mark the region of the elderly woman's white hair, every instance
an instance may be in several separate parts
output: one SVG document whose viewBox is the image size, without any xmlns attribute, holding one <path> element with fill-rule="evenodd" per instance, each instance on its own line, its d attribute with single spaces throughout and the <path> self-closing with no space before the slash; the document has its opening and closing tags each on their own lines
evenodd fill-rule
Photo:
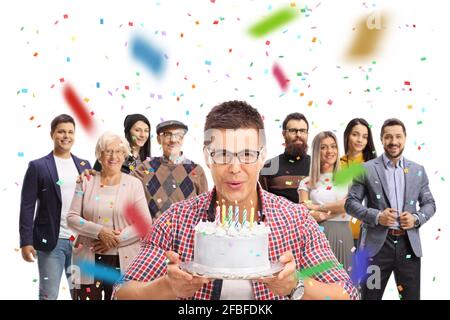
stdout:
<svg viewBox="0 0 450 320">
<path fill-rule="evenodd" d="M 95 153 L 97 160 L 99 160 L 102 154 L 102 152 L 106 150 L 108 144 L 109 144 L 114 141 L 120 141 L 120 145 L 122 148 L 124 152 L 124 160 L 129 155 L 130 151 L 130 147 L 129 143 L 126 139 L 126 138 L 120 135 L 116 134 L 112 132 L 104 132 L 99 138 L 96 146 Z"/>
</svg>

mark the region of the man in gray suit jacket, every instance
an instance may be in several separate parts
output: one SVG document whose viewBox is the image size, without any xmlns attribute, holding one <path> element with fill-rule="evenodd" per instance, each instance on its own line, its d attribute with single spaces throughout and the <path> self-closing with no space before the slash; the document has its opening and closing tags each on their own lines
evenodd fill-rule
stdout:
<svg viewBox="0 0 450 320">
<path fill-rule="evenodd" d="M 399 119 L 389 119 L 384 122 L 381 131 L 381 139 L 385 153 L 381 156 L 364 164 L 366 171 L 364 175 L 355 179 L 347 198 L 345 208 L 347 213 L 362 221 L 359 250 L 363 250 L 370 259 L 370 264 L 380 267 L 380 277 L 379 286 L 374 286 L 367 281 L 361 284 L 362 299 L 369 300 L 381 300 L 390 275 L 393 271 L 401 299 L 408 300 L 420 300 L 420 260 L 422 253 L 419 230 L 434 214 L 436 209 L 435 202 L 429 188 L 429 182 L 424 167 L 406 159 L 402 155 L 404 149 L 406 137 L 406 130 L 404 125 Z M 366 206 L 361 204 L 366 198 Z"/>
</svg>

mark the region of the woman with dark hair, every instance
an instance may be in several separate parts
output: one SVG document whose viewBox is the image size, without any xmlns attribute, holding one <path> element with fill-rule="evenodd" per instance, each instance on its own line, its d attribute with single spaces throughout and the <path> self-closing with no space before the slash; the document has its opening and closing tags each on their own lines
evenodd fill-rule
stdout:
<svg viewBox="0 0 450 320">
<path fill-rule="evenodd" d="M 341 168 L 348 168 L 352 163 L 360 164 L 376 158 L 376 151 L 374 145 L 372 133 L 369 125 L 365 119 L 359 118 L 355 118 L 349 122 L 344 132 L 344 145 L 345 155 L 340 158 L 340 162 Z M 350 222 L 350 228 L 351 226 L 354 242 L 356 248 L 359 237 L 360 229 L 360 221 L 353 218 Z"/>
<path fill-rule="evenodd" d="M 131 147 L 131 152 L 126 158 L 122 166 L 121 171 L 128 174 L 136 168 L 151 155 L 150 133 L 151 127 L 149 120 L 143 114 L 131 114 L 126 117 L 124 121 L 124 130 L 125 136 Z M 102 170 L 101 164 L 97 161 L 94 165 L 94 168 L 97 172 Z"/>
</svg>

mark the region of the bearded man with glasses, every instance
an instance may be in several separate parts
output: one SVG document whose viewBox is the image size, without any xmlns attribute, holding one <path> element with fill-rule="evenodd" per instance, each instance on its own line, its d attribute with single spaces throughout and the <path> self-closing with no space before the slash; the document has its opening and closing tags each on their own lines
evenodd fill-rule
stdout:
<svg viewBox="0 0 450 320">
<path fill-rule="evenodd" d="M 309 175 L 310 163 L 310 156 L 306 154 L 308 147 L 307 143 L 309 126 L 307 119 L 302 113 L 292 113 L 287 116 L 283 122 L 282 127 L 282 132 L 285 142 L 285 152 L 267 161 L 261 172 L 259 180 L 264 189 L 279 196 L 282 196 L 295 203 L 299 203 L 299 198 L 297 189 L 302 179 Z"/>
</svg>

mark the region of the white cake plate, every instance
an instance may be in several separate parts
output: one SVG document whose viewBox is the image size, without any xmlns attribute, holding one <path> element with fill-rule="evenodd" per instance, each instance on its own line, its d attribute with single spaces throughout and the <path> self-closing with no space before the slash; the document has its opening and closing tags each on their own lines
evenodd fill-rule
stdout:
<svg viewBox="0 0 450 320">
<path fill-rule="evenodd" d="M 281 262 L 270 263 L 270 268 L 259 272 L 244 272 L 237 270 L 227 273 L 220 273 L 202 265 L 200 265 L 192 261 L 187 262 L 181 262 L 180 267 L 183 270 L 193 275 L 205 277 L 211 279 L 238 280 L 253 280 L 261 278 L 273 277 L 284 268 L 284 264 L 280 263 Z"/>
</svg>

